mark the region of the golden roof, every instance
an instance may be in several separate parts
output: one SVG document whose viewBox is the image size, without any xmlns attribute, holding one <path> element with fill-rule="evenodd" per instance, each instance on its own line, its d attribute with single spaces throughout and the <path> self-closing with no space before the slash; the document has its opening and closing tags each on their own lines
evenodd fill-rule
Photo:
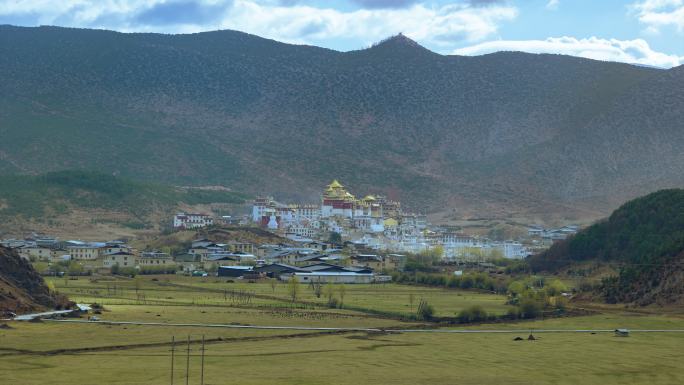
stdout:
<svg viewBox="0 0 684 385">
<path fill-rule="evenodd" d="M 343 188 L 343 184 L 342 186 L 335 178 L 328 186 L 329 189 L 339 188 Z"/>
<path fill-rule="evenodd" d="M 369 195 L 365 196 L 362 200 L 367 201 L 375 201 L 376 199 L 375 197 L 371 195 Z"/>
</svg>

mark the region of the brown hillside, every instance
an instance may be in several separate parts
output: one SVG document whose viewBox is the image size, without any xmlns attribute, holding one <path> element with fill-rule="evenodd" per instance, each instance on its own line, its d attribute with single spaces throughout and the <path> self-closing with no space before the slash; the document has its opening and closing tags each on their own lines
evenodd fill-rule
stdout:
<svg viewBox="0 0 684 385">
<path fill-rule="evenodd" d="M 0 312 L 9 311 L 19 313 L 63 307 L 66 303 L 66 298 L 52 294 L 45 283 L 43 279 L 33 268 L 28 261 L 21 258 L 14 252 L 4 247 L 0 247 Z"/>
<path fill-rule="evenodd" d="M 680 187 L 684 181 L 682 146 L 684 142 L 684 67 L 665 70 L 558 55 L 541 55 L 507 52 L 471 57 L 435 54 L 400 35 L 367 49 L 348 52 L 285 44 L 234 31 L 218 31 L 185 35 L 127 34 L 108 31 L 46 27 L 33 28 L 0 26 L 0 136 L 0 172 L 29 174 L 84 168 L 108 174 L 180 185 L 224 185 L 253 195 L 270 194 L 281 200 L 318 201 L 321 188 L 333 178 L 341 179 L 356 194 L 381 193 L 404 202 L 412 211 L 431 212 L 458 210 L 466 216 L 556 213 L 584 218 L 607 214 L 621 201 L 662 188 Z"/>
</svg>

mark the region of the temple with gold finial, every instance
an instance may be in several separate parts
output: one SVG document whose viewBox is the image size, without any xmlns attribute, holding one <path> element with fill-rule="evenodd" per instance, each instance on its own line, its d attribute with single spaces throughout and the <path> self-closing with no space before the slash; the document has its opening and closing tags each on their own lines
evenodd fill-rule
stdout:
<svg viewBox="0 0 684 385">
<path fill-rule="evenodd" d="M 352 194 L 337 180 L 333 180 L 326 188 L 322 196 L 321 215 L 322 218 L 328 218 L 337 216 L 351 220 L 351 224 L 354 228 L 376 232 L 382 232 L 384 228 L 383 223 L 383 207 L 374 196 L 368 195 L 361 199 L 358 199 Z"/>
<path fill-rule="evenodd" d="M 344 188 L 344 187 L 338 180 L 333 180 L 325 189 L 322 200 L 321 213 L 322 217 L 340 216 L 350 218 L 354 216 L 354 210 L 356 203 L 356 198 Z"/>
<path fill-rule="evenodd" d="M 359 200 L 352 194 L 337 180 L 334 180 L 326 186 L 321 197 L 321 204 L 309 205 L 292 204 L 288 205 L 277 202 L 271 197 L 260 197 L 255 200 L 252 209 L 252 221 L 263 227 L 275 230 L 295 231 L 291 229 L 306 229 L 317 232 L 337 226 L 352 231 L 360 230 L 366 232 L 379 233 L 384 231 L 384 221 L 389 214 L 393 217 L 399 217 L 400 207 L 398 203 L 389 201 L 382 195 L 367 195 Z"/>
</svg>

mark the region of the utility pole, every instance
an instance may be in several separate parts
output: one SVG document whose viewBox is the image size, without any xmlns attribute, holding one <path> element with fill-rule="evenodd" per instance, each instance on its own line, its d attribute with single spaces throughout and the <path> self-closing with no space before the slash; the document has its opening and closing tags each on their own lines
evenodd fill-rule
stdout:
<svg viewBox="0 0 684 385">
<path fill-rule="evenodd" d="M 189 375 L 190 355 L 190 337 L 188 334 L 187 343 L 187 347 L 186 366 L 186 385 L 189 385 Z"/>
<path fill-rule="evenodd" d="M 205 347 L 205 337 L 206 336 L 202 335 L 202 339 L 201 356 L 201 385 L 204 385 L 204 367 Z"/>
<path fill-rule="evenodd" d="M 174 365 L 175 345 L 175 336 L 172 336 L 171 353 L 171 377 L 170 384 L 173 385 L 174 381 Z"/>
</svg>

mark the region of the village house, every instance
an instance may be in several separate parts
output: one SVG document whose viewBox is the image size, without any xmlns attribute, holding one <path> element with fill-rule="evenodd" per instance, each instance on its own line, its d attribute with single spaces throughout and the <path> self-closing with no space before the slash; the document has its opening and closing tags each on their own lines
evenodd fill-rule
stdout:
<svg viewBox="0 0 684 385">
<path fill-rule="evenodd" d="M 394 264 L 395 268 L 395 270 L 402 271 L 403 271 L 406 264 L 407 258 L 407 256 L 403 254 L 399 254 L 391 253 L 393 254 L 388 254 L 386 257 Z"/>
<path fill-rule="evenodd" d="M 22 246 L 16 249 L 16 250 L 20 257 L 29 260 L 34 260 L 43 261 L 50 260 L 53 254 L 53 250 L 49 248 L 36 245 L 27 246 Z"/>
<path fill-rule="evenodd" d="M 396 259 L 389 257 L 372 254 L 358 254 L 354 255 L 350 258 L 352 266 L 366 267 L 376 271 L 385 271 L 396 270 L 397 266 Z"/>
<path fill-rule="evenodd" d="M 345 271 L 341 272 L 296 272 L 289 274 L 284 274 L 280 276 L 280 280 L 288 281 L 294 275 L 299 281 L 299 282 L 307 284 L 312 282 L 323 283 L 321 284 L 330 283 L 359 284 L 364 283 L 370 283 L 374 282 L 374 275 L 371 273 L 360 273 Z"/>
<path fill-rule="evenodd" d="M 173 259 L 169 254 L 161 252 L 155 251 L 150 251 L 146 252 L 142 252 L 138 259 L 138 265 L 142 268 L 146 267 L 161 266 L 170 266 L 175 265 L 175 261 Z"/>
<path fill-rule="evenodd" d="M 263 257 L 267 263 L 279 263 L 283 264 L 294 265 L 296 260 L 300 255 L 296 251 L 292 250 L 286 250 L 278 249 L 272 251 L 268 254 Z"/>
<path fill-rule="evenodd" d="M 250 266 L 220 266 L 217 272 L 217 276 L 222 277 L 231 277 L 235 278 L 243 276 L 246 273 L 251 272 L 253 268 Z"/>
<path fill-rule="evenodd" d="M 72 257 L 69 255 L 68 251 L 64 248 L 57 248 L 51 250 L 50 260 L 49 261 L 55 263 L 53 262 L 58 262 L 67 260 L 71 260 Z"/>
<path fill-rule="evenodd" d="M 315 263 L 322 263 L 326 262 L 327 254 L 310 253 L 312 254 L 306 254 L 300 255 L 295 259 L 294 264 L 296 266 L 304 266 L 309 265 Z"/>
<path fill-rule="evenodd" d="M 174 262 L 185 272 L 191 272 L 196 270 L 201 267 L 201 263 L 198 256 L 186 253 L 184 254 L 174 256 Z"/>
<path fill-rule="evenodd" d="M 226 252 L 224 253 L 212 254 L 207 256 L 204 260 L 202 264 L 204 269 L 213 269 L 222 266 L 236 266 L 240 265 L 241 261 L 240 256 L 235 254 Z"/>
<path fill-rule="evenodd" d="M 237 253 L 235 252 L 247 253 L 251 254 L 255 252 L 255 248 L 254 244 L 248 242 L 228 241 L 227 245 L 226 243 L 227 248 L 230 252 Z"/>
<path fill-rule="evenodd" d="M 253 271 L 264 274 L 268 277 L 279 279 L 281 275 L 286 274 L 290 274 L 294 272 L 303 272 L 308 271 L 298 267 L 285 264 L 276 263 L 255 267 Z"/>
<path fill-rule="evenodd" d="M 102 253 L 106 254 L 110 254 L 119 252 L 123 251 L 127 252 L 131 252 L 131 248 L 124 242 L 122 241 L 116 240 L 114 241 L 110 241 L 105 243 L 104 247 L 102 249 Z"/>
<path fill-rule="evenodd" d="M 264 244 L 262 244 L 256 248 L 256 255 L 260 258 L 264 258 L 268 255 L 283 249 L 280 245 Z"/>
<path fill-rule="evenodd" d="M 202 246 L 205 247 L 215 243 L 214 242 L 206 238 L 200 238 L 202 239 L 197 239 L 192 241 L 191 246 L 191 248 L 194 248 Z"/>
<path fill-rule="evenodd" d="M 330 248 L 332 247 L 329 243 L 316 241 L 310 241 L 312 242 L 307 242 L 303 244 L 304 247 L 312 249 L 318 251 L 325 251 Z"/>
<path fill-rule="evenodd" d="M 124 251 L 119 251 L 119 252 L 108 254 L 102 256 L 102 267 L 110 269 L 116 265 L 117 265 L 121 268 L 136 267 L 137 263 L 136 256 L 130 252 Z"/>
<path fill-rule="evenodd" d="M 213 225 L 214 221 L 210 215 L 197 213 L 179 213 L 174 216 L 173 225 L 174 229 L 195 229 L 209 226 Z"/>
<path fill-rule="evenodd" d="M 100 242 L 67 241 L 65 245 L 65 249 L 72 258 L 76 260 L 97 260 L 103 253 L 104 248 L 105 250 L 106 243 Z"/>
<path fill-rule="evenodd" d="M 206 245 L 198 245 L 189 249 L 188 253 L 192 255 L 196 255 L 200 257 L 200 261 L 206 260 L 207 256 L 211 254 L 221 253 L 226 251 L 225 246 L 226 245 L 211 243 Z"/>
<path fill-rule="evenodd" d="M 310 265 L 301 267 L 301 269 L 307 272 L 347 272 L 362 273 L 366 274 L 369 273 L 373 273 L 373 269 L 365 267 L 343 266 L 333 264 L 324 262 L 316 263 Z"/>
<path fill-rule="evenodd" d="M 304 223 L 298 223 L 288 226 L 285 236 L 290 239 L 296 239 L 300 238 L 309 239 L 313 239 L 320 231 L 315 227 L 308 225 Z"/>
</svg>

